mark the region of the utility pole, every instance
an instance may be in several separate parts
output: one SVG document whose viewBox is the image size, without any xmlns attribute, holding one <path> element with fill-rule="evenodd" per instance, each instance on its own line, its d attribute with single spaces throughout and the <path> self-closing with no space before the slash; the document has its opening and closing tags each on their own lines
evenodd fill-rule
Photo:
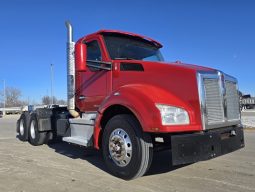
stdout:
<svg viewBox="0 0 255 192">
<path fill-rule="evenodd" d="M 4 88 L 3 93 L 4 97 L 3 95 L 4 104 L 3 109 L 4 107 L 3 111 L 3 115 L 5 116 L 5 112 L 6 102 L 6 91 L 5 82 L 5 78 L 3 81 L 3 90 Z"/>
<path fill-rule="evenodd" d="M 51 64 L 51 104 L 54 104 L 54 100 L 53 87 L 53 64 Z"/>
</svg>

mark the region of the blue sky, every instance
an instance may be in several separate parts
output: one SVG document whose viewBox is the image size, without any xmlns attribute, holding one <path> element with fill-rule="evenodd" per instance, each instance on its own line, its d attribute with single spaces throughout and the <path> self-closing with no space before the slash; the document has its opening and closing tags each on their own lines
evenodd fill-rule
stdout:
<svg viewBox="0 0 255 192">
<path fill-rule="evenodd" d="M 96 31 L 100 29 L 116 29 L 138 33 L 151 37 L 161 42 L 164 46 L 162 50 L 165 60 L 170 61 L 179 60 L 183 62 L 207 66 L 221 70 L 238 78 L 241 92 L 255 94 L 255 63 L 254 59 L 255 53 L 255 1 L 249 0 L 166 0 L 130 0 L 126 1 L 116 0 L 37 0 L 0 0 L 0 41 L 1 45 L 0 60 L 0 79 L 5 79 L 7 86 L 19 88 L 22 92 L 23 99 L 28 99 L 40 102 L 43 95 L 50 95 L 50 64 L 54 63 L 54 95 L 59 98 L 66 99 L 66 30 L 64 24 L 64 20 L 70 20 L 74 27 L 74 39 L 76 40 L 82 36 Z M 0 82 L 0 91 L 4 85 Z"/>
</svg>

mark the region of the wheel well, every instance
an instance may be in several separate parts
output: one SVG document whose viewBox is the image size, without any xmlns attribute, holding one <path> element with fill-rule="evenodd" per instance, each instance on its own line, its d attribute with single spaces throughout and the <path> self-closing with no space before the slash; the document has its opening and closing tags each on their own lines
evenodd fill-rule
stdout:
<svg viewBox="0 0 255 192">
<path fill-rule="evenodd" d="M 135 115 L 131 110 L 124 106 L 120 105 L 115 105 L 111 106 L 104 111 L 103 116 L 100 123 L 102 130 L 100 133 L 99 138 L 99 145 L 101 149 L 101 143 L 102 139 L 103 131 L 107 123 L 110 119 L 116 115 L 123 114 L 130 114 L 134 116 L 137 120 L 139 123 L 139 121 Z"/>
<path fill-rule="evenodd" d="M 121 114 L 130 114 L 134 116 L 134 117 L 136 116 L 132 113 L 133 112 L 126 107 L 121 105 L 114 105 L 108 108 L 104 111 L 103 116 L 101 120 L 101 121 L 100 125 L 103 130 L 106 125 L 108 121 L 109 120 L 116 115 Z"/>
</svg>

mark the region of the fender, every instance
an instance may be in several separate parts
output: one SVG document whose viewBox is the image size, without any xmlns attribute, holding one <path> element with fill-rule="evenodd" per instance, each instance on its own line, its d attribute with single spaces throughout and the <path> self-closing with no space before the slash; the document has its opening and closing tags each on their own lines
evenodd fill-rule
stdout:
<svg viewBox="0 0 255 192">
<path fill-rule="evenodd" d="M 184 102 L 180 100 L 180 97 L 178 97 L 173 94 L 168 92 L 161 88 L 146 84 L 130 84 L 121 87 L 117 90 L 112 92 L 112 94 L 107 97 L 102 103 L 98 111 L 98 115 L 95 122 L 94 133 L 94 142 L 95 148 L 99 149 L 99 137 L 101 129 L 100 124 L 103 114 L 106 109 L 114 105 L 121 105 L 129 109 L 136 117 L 140 123 L 142 128 L 144 132 L 161 132 L 162 127 L 160 113 L 155 104 L 158 103 L 181 107 L 187 110 L 189 114 L 191 123 L 194 119 L 194 114 L 192 108 Z"/>
</svg>

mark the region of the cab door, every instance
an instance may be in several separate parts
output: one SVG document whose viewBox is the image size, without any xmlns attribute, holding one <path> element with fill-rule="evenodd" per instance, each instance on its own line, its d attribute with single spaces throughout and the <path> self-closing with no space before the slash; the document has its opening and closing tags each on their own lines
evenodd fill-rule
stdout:
<svg viewBox="0 0 255 192">
<path fill-rule="evenodd" d="M 78 74 L 79 84 L 80 86 L 76 93 L 76 100 L 79 108 L 81 112 L 90 111 L 97 111 L 98 108 L 102 101 L 103 101 L 107 94 L 107 75 L 108 75 L 110 71 L 109 71 L 88 66 L 86 72 L 82 72 Z M 103 60 L 102 49 L 101 45 L 97 39 L 92 39 L 86 42 L 87 50 L 87 60 L 95 61 L 99 61 L 99 62 Z M 95 65 L 100 65 L 100 63 L 99 63 Z"/>
</svg>

